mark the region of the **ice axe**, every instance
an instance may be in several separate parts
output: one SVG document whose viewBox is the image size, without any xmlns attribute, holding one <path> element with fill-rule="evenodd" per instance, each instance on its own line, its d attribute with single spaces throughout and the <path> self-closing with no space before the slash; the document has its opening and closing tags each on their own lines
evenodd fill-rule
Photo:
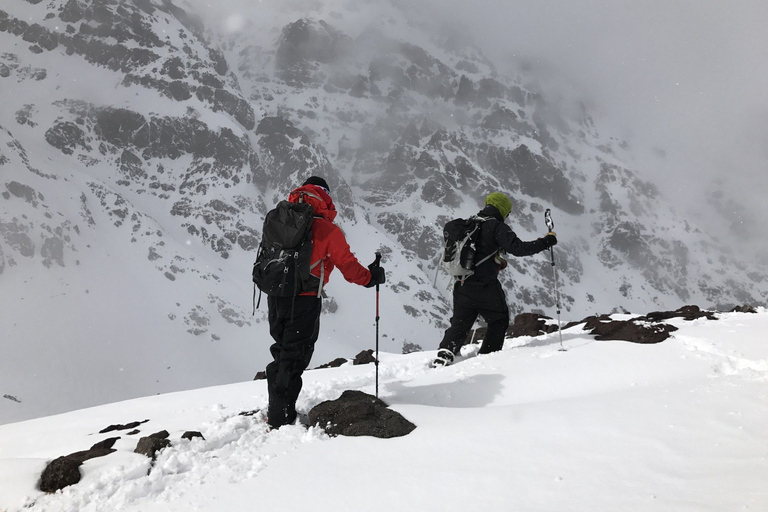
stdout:
<svg viewBox="0 0 768 512">
<path fill-rule="evenodd" d="M 553 248 L 551 245 L 549 248 L 553 273 L 554 286 L 556 301 L 556 307 L 560 347 L 559 351 L 566 351 L 563 345 L 562 338 L 562 332 L 560 319 L 561 307 L 559 290 L 558 285 L 557 273 Z M 547 208 L 544 215 L 545 217 L 545 222 L 549 232 L 553 232 L 554 228 L 554 223 L 551 216 L 551 210 Z"/>
</svg>

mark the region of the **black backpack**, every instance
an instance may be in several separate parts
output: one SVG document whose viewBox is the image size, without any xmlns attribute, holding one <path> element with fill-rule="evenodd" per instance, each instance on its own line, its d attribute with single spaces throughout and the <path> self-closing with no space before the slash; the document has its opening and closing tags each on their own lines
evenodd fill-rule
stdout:
<svg viewBox="0 0 768 512">
<path fill-rule="evenodd" d="M 477 249 L 477 244 L 482 225 L 489 218 L 477 216 L 473 216 L 467 219 L 460 218 L 449 221 L 444 228 L 444 248 L 441 266 L 448 274 L 462 281 L 473 274 L 475 267 L 494 256 L 495 252 L 476 262 L 475 258 Z"/>
<path fill-rule="evenodd" d="M 252 272 L 253 281 L 259 290 L 271 296 L 284 297 L 294 297 L 314 285 L 311 280 L 312 226 L 314 211 L 308 203 L 294 203 L 283 200 L 266 215 L 262 232 L 262 238 Z"/>
</svg>

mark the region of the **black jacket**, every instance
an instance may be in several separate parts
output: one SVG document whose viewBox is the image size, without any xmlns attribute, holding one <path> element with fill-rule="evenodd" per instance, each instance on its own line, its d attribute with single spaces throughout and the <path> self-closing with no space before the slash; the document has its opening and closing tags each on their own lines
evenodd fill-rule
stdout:
<svg viewBox="0 0 768 512">
<path fill-rule="evenodd" d="M 515 256 L 527 256 L 536 254 L 550 247 L 542 238 L 528 242 L 520 240 L 512 229 L 504 223 L 504 219 L 495 206 L 488 205 L 477 215 L 488 219 L 482 225 L 479 237 L 475 261 L 480 261 L 489 255 L 499 251 Z M 467 279 L 466 282 L 484 283 L 496 280 L 501 266 L 492 257 L 475 267 L 475 273 Z"/>
</svg>

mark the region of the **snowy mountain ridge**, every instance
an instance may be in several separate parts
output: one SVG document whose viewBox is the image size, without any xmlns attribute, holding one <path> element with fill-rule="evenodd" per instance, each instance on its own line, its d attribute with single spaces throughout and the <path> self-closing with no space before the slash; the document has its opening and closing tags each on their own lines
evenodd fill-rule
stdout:
<svg viewBox="0 0 768 512">
<path fill-rule="evenodd" d="M 631 170 L 631 145 L 599 133 L 586 111 L 566 114 L 520 78 L 504 76 L 463 33 L 435 31 L 398 2 L 352 5 L 345 2 L 314 4 L 270 3 L 219 19 L 194 5 L 155 0 L 11 0 L 0 7 L 0 78 L 7 104 L 0 114 L 0 279 L 3 287 L 2 350 L 14 364 L 3 367 L 0 390 L 20 401 L 0 401 L 0 423 L 130 397 L 249 379 L 267 363 L 269 342 L 263 307 L 252 316 L 250 270 L 264 213 L 310 174 L 327 178 L 352 249 L 366 265 L 378 249 L 383 253 L 389 281 L 382 291 L 385 311 L 381 349 L 398 353 L 406 342 L 434 349 L 450 315 L 449 282 L 435 271 L 444 221 L 477 212 L 486 193 L 500 189 L 515 199 L 509 223 L 523 240 L 543 235 L 543 209 L 552 208 L 560 240 L 556 253 L 566 320 L 612 311 L 644 311 L 693 303 L 715 307 L 759 302 L 764 272 L 747 266 L 721 247 L 702 227 L 678 217 L 663 192 Z M 337 275 L 329 288 L 315 365 L 372 347 L 372 292 L 348 285 Z M 531 310 L 552 315 L 555 307 L 550 262 L 543 256 L 511 260 L 503 279 L 513 314 Z M 121 383 L 111 390 L 99 385 L 104 379 Z"/>
</svg>

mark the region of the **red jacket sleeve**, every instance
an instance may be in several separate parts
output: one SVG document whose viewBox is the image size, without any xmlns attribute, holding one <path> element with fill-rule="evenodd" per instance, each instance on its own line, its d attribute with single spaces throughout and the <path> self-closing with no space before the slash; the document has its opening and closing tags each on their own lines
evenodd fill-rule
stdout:
<svg viewBox="0 0 768 512">
<path fill-rule="evenodd" d="M 338 267 L 345 279 L 349 282 L 363 286 L 370 282 L 371 275 L 368 269 L 361 264 L 352 253 L 344 235 L 340 228 L 329 221 L 318 219 L 313 226 L 313 261 L 324 258 L 324 280 L 326 284 L 334 267 Z M 315 269 L 312 273 L 319 276 L 319 269 Z"/>
</svg>

